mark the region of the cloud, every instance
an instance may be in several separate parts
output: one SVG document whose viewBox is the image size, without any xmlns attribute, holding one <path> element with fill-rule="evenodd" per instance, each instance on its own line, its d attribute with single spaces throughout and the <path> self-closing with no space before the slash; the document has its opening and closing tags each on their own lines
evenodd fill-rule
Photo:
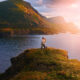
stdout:
<svg viewBox="0 0 80 80">
<path fill-rule="evenodd" d="M 0 0 L 0 2 L 5 1 L 7 0 Z"/>
<path fill-rule="evenodd" d="M 43 6 L 43 0 L 34 0 L 36 1 L 32 0 L 25 0 L 23 1 L 27 1 L 31 3 L 33 5 L 31 6 L 38 7 Z"/>
<path fill-rule="evenodd" d="M 36 4 L 41 5 L 43 5 L 43 0 L 40 0 L 36 1 Z"/>
<path fill-rule="evenodd" d="M 63 6 L 65 6 L 63 7 L 68 6 L 72 4 L 77 2 L 79 0 L 43 0 L 43 5 L 47 6 L 48 7 L 54 7 Z"/>
<path fill-rule="evenodd" d="M 71 4 L 77 3 L 75 2 L 80 2 L 80 0 L 34 0 L 36 1 L 32 0 L 25 0 L 31 2 L 32 5 L 36 7 L 45 6 L 49 8 L 53 8 L 61 6 L 59 7 L 63 6 L 62 7 L 64 6 L 65 7 L 72 5 Z"/>
<path fill-rule="evenodd" d="M 25 0 L 31 3 L 33 7 L 34 7 L 43 15 L 47 17 L 61 16 L 62 16 L 68 21 L 76 23 L 79 27 L 80 25 L 80 0 Z"/>
<path fill-rule="evenodd" d="M 67 4 L 70 4 L 76 2 L 78 0 L 43 0 L 45 3 L 50 4 L 65 4 L 63 3 Z"/>
</svg>

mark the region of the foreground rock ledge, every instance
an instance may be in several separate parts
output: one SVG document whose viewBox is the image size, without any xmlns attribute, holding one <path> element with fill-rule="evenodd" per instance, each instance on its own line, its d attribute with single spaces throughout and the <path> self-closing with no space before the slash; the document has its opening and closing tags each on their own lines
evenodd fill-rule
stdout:
<svg viewBox="0 0 80 80">
<path fill-rule="evenodd" d="M 18 56 L 11 59 L 12 66 L 7 70 L 6 71 L 4 74 L 0 74 L 0 80 L 80 80 L 80 62 L 76 60 L 72 60 L 68 59 L 68 55 L 67 51 L 53 48 L 48 48 L 46 49 L 42 49 L 44 50 L 38 49 L 30 49 L 26 50 L 21 54 Z"/>
</svg>

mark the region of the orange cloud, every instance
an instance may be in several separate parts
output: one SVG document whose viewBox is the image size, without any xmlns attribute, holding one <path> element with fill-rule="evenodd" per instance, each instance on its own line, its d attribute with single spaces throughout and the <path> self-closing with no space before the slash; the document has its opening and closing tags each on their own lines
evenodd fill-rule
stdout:
<svg viewBox="0 0 80 80">
<path fill-rule="evenodd" d="M 67 6 L 77 2 L 78 1 L 80 0 L 43 0 L 43 2 L 46 6 L 51 7 L 53 7 L 56 6 L 54 7 L 59 6 Z"/>
</svg>

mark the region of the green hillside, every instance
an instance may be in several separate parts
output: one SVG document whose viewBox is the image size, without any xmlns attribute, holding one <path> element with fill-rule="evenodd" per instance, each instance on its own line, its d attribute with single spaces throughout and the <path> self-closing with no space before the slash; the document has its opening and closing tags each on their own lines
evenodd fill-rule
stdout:
<svg viewBox="0 0 80 80">
<path fill-rule="evenodd" d="M 1 31 L 4 31 L 4 28 L 9 28 L 13 29 L 14 33 L 17 33 L 22 34 L 22 31 L 24 35 L 25 34 L 30 33 L 31 34 L 35 32 L 37 33 L 46 33 L 45 31 L 43 32 L 42 30 L 42 28 L 45 29 L 49 30 L 47 28 L 51 26 L 37 11 L 27 2 L 25 2 L 22 0 L 7 0 L 9 1 L 0 2 L 0 27 Z M 35 27 L 36 29 L 34 32 Z"/>
<path fill-rule="evenodd" d="M 3 74 L 0 75 L 0 80 L 80 80 L 80 62 L 76 60 L 72 60 L 68 59 L 68 55 L 67 51 L 58 49 L 50 48 L 42 50 L 40 49 L 32 49 L 26 50 L 21 54 L 18 56 L 11 59 L 12 66 Z"/>
<path fill-rule="evenodd" d="M 1 2 L 0 3 L 0 27 L 3 27 L 1 28 L 6 27 L 11 27 L 15 28 L 13 27 L 18 28 L 23 28 L 32 27 L 36 27 L 40 25 L 38 24 L 43 24 L 45 22 L 40 16 L 37 12 L 37 11 L 32 8 L 30 4 L 21 0 L 7 0 L 9 1 Z"/>
<path fill-rule="evenodd" d="M 64 26 L 57 24 L 54 23 L 54 24 L 47 21 L 43 16 L 38 13 L 39 12 L 35 10 L 29 3 L 22 0 L 7 0 L 3 2 L 0 2 L 0 37 L 1 35 L 5 35 L 5 33 L 7 33 L 6 35 L 10 34 L 12 35 L 17 34 L 21 35 L 19 34 L 51 34 L 63 32 L 69 32 L 67 31 L 71 32 L 75 32 L 77 31 L 75 28 L 75 31 L 70 31 L 69 29 L 65 29 L 65 26 Z"/>
</svg>

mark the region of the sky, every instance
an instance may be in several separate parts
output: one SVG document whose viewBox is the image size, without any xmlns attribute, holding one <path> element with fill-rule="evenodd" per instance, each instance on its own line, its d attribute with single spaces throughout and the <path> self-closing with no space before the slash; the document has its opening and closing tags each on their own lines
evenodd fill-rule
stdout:
<svg viewBox="0 0 80 80">
<path fill-rule="evenodd" d="M 43 15 L 47 17 L 61 16 L 63 16 L 66 21 L 69 22 L 71 22 L 75 23 L 80 29 L 80 0 L 24 0 L 30 2 L 32 6 L 36 9 Z"/>
<path fill-rule="evenodd" d="M 49 17 L 47 18 L 52 17 L 59 16 L 63 16 L 66 21 L 68 22 L 72 22 L 75 23 L 80 29 L 80 0 L 26 0 L 24 1 L 30 2 L 33 7 L 38 10 L 38 12 L 44 16 Z M 0 1 L 4 1 L 5 0 L 0 0 Z"/>
</svg>

